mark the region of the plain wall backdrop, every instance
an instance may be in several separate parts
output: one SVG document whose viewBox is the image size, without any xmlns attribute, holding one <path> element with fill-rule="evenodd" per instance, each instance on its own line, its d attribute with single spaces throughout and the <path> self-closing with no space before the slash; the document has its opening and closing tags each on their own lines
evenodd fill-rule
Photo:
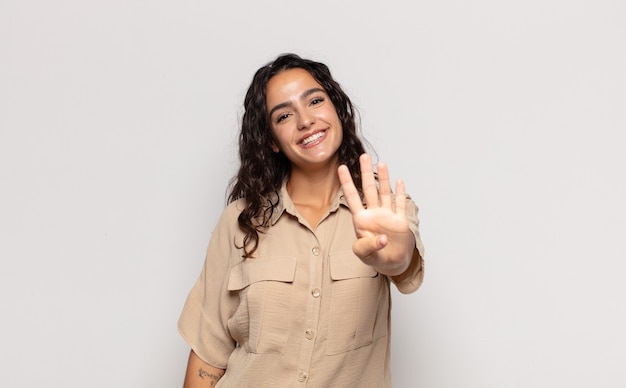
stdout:
<svg viewBox="0 0 626 388">
<path fill-rule="evenodd" d="M 443 1 L 297 1 L 99 0 L 0 0 L 0 387 L 182 387 L 188 349 L 175 326 L 187 294 L 200 271 L 212 229 L 225 204 L 226 187 L 237 166 L 237 131 L 244 94 L 255 70 L 282 52 L 293 52 L 327 63 L 360 110 L 364 135 L 390 167 L 392 178 L 402 177 L 420 209 L 421 229 L 427 252 L 425 284 L 409 297 L 393 292 L 393 368 L 395 388 L 626 387 L 625 242 L 626 228 L 626 3 L 618 0 Z"/>
</svg>

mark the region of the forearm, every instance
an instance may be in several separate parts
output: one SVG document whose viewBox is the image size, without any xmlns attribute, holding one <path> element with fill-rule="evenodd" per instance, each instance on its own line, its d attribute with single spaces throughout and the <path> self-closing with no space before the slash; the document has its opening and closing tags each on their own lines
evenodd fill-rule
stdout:
<svg viewBox="0 0 626 388">
<path fill-rule="evenodd" d="M 184 383 L 184 388 L 205 388 L 214 387 L 225 372 L 225 370 L 217 368 L 202 361 L 193 350 L 190 353 Z"/>
</svg>

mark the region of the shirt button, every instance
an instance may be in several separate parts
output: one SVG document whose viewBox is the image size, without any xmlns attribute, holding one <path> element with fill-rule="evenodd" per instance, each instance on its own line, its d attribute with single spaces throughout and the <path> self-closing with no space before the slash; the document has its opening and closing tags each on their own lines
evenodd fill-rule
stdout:
<svg viewBox="0 0 626 388">
<path fill-rule="evenodd" d="M 314 256 L 318 256 L 320 253 L 320 248 L 318 247 L 313 247 L 312 250 L 312 252 Z"/>
<path fill-rule="evenodd" d="M 310 340 L 314 338 L 314 334 L 313 330 L 309 330 L 311 329 L 305 331 L 305 335 L 306 339 Z"/>
<path fill-rule="evenodd" d="M 298 375 L 298 381 L 300 382 L 304 382 L 307 378 L 308 377 L 306 372 L 301 371 Z"/>
<path fill-rule="evenodd" d="M 318 298 L 321 294 L 321 291 L 317 288 L 315 288 L 311 290 L 311 294 L 314 298 Z"/>
</svg>

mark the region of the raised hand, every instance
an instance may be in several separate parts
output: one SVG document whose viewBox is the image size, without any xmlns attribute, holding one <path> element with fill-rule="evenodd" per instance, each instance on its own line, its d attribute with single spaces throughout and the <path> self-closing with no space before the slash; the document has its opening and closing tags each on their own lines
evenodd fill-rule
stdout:
<svg viewBox="0 0 626 388">
<path fill-rule="evenodd" d="M 402 180 L 396 181 L 396 193 L 394 202 L 387 167 L 382 161 L 377 166 L 379 187 L 377 187 L 370 156 L 364 153 L 360 158 L 360 166 L 362 178 L 362 189 L 366 206 L 363 206 L 362 200 L 349 172 L 348 168 L 344 165 L 339 166 L 338 173 L 345 197 L 353 217 L 353 221 L 357 236 L 357 240 L 353 245 L 353 251 L 363 262 L 373 267 L 380 273 L 391 276 L 401 275 L 409 266 L 415 246 L 415 238 L 410 230 L 406 215 L 406 197 L 404 184 Z"/>
</svg>

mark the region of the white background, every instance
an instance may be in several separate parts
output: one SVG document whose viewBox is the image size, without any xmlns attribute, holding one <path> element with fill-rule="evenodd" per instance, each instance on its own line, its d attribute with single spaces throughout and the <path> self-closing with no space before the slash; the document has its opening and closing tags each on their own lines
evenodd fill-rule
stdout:
<svg viewBox="0 0 626 388">
<path fill-rule="evenodd" d="M 0 0 L 0 387 L 181 387 L 188 348 L 175 329 L 179 312 L 201 268 L 208 239 L 225 202 L 225 188 L 236 167 L 236 138 L 243 96 L 255 70 L 282 52 L 291 51 L 326 63 L 360 109 L 364 133 L 396 178 L 401 176 L 421 210 L 421 228 L 427 251 L 427 277 L 421 290 L 407 297 L 394 292 L 393 369 L 396 388 L 626 387 L 625 285 L 626 183 L 626 3 L 620 0 L 440 1 L 299 1 L 97 0 Z"/>
</svg>

